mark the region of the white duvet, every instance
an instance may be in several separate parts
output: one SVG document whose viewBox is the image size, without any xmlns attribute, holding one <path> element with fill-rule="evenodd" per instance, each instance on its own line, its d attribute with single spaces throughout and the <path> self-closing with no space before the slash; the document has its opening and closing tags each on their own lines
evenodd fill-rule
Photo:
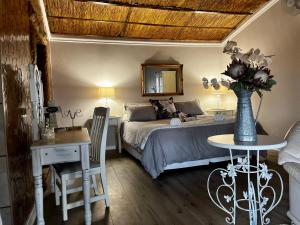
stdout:
<svg viewBox="0 0 300 225">
<path fill-rule="evenodd" d="M 187 122 L 183 122 L 181 125 L 173 126 L 170 125 L 170 119 L 142 122 L 134 122 L 124 121 L 124 125 L 123 138 L 126 142 L 134 147 L 138 148 L 143 150 L 150 135 L 153 131 L 161 129 L 182 129 L 187 127 L 202 126 L 217 124 L 225 124 L 234 122 L 234 117 L 228 117 L 224 119 L 226 120 L 220 121 L 215 121 L 213 116 L 203 115 L 197 117 L 197 120 Z"/>
</svg>

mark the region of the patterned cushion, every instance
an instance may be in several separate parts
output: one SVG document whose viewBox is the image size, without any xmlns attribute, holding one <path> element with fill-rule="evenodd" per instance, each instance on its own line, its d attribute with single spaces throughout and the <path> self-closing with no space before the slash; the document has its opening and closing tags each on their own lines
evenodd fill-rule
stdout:
<svg viewBox="0 0 300 225">
<path fill-rule="evenodd" d="M 159 119 L 167 119 L 175 117 L 177 117 L 176 110 L 173 100 L 172 96 L 170 99 L 166 100 L 151 99 L 149 100 L 152 105 L 154 108 L 156 112 L 156 118 Z"/>
</svg>

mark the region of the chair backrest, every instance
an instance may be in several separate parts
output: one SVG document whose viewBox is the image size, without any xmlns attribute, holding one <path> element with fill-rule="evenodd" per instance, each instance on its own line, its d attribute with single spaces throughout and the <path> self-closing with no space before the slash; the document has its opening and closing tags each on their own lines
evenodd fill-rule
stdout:
<svg viewBox="0 0 300 225">
<path fill-rule="evenodd" d="M 101 107 L 96 107 L 94 110 L 92 125 L 90 133 L 91 138 L 91 142 L 90 155 L 91 160 L 98 162 L 101 164 L 105 164 L 105 157 L 106 145 L 107 135 L 109 116 L 110 110 L 109 108 Z"/>
</svg>

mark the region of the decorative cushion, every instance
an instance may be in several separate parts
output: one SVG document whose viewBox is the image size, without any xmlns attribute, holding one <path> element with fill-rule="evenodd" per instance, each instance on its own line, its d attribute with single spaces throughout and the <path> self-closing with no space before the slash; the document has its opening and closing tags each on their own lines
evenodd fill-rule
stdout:
<svg viewBox="0 0 300 225">
<path fill-rule="evenodd" d="M 176 110 L 184 113 L 188 115 L 189 116 L 203 115 L 204 114 L 197 100 L 195 100 L 193 101 L 175 102 L 174 105 L 175 103 Z"/>
<path fill-rule="evenodd" d="M 159 119 L 167 119 L 175 117 L 177 117 L 176 110 L 173 100 L 172 96 L 169 100 L 163 100 L 151 99 L 149 100 L 153 107 L 154 107 L 156 114 L 156 118 Z"/>
<path fill-rule="evenodd" d="M 156 114 L 154 109 L 151 105 L 149 106 L 127 106 L 126 108 L 128 117 L 128 121 L 151 121 L 156 120 Z"/>
</svg>

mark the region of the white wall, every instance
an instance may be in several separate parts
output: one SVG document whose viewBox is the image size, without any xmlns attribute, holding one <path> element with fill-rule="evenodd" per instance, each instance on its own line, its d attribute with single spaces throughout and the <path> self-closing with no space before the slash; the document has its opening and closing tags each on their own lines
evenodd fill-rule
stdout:
<svg viewBox="0 0 300 225">
<path fill-rule="evenodd" d="M 273 63 L 270 68 L 271 72 L 278 84 L 273 87 L 272 92 L 265 94 L 263 101 L 262 110 L 259 119 L 270 134 L 279 136 L 283 136 L 291 124 L 296 120 L 300 119 L 300 38 L 300 15 L 296 16 L 292 16 L 286 13 L 279 2 L 238 35 L 235 39 L 240 47 L 246 51 L 252 48 L 260 48 L 265 55 L 270 55 L 274 54 Z M 223 54 L 223 68 L 229 63 L 229 57 Z M 254 101 L 255 109 L 259 99 L 255 93 Z"/>
<path fill-rule="evenodd" d="M 224 71 L 229 61 L 228 56 L 222 53 L 222 48 L 216 48 L 166 47 L 127 46 L 115 45 L 78 44 L 66 43 L 51 43 L 53 70 L 54 97 L 57 104 L 62 106 L 63 110 L 81 108 L 84 114 L 76 121 L 76 125 L 81 125 L 91 116 L 94 107 L 103 104 L 97 97 L 97 87 L 103 82 L 107 82 L 116 87 L 116 97 L 110 104 L 113 114 L 122 114 L 122 103 L 127 102 L 146 102 L 149 98 L 141 97 L 140 80 L 142 63 L 179 63 L 184 65 L 184 96 L 175 97 L 175 99 L 190 99 L 199 98 L 204 109 L 216 106 L 216 96 L 205 94 L 202 87 L 201 80 L 204 75 L 214 77 Z M 300 16 L 289 16 L 281 7 L 280 1 L 243 31 L 235 38 L 238 42 L 239 46 L 246 50 L 252 48 L 260 48 L 265 54 L 276 54 L 271 70 L 278 82 L 271 92 L 265 94 L 262 111 L 259 119 L 270 134 L 282 137 L 293 121 L 299 119 L 300 107 L 299 100 L 300 92 Z M 223 107 L 235 108 L 236 98 L 232 95 L 222 97 Z M 71 125 L 70 120 L 59 120 L 61 126 Z M 254 110 L 256 109 L 258 97 L 254 97 Z"/>
<path fill-rule="evenodd" d="M 103 105 L 105 103 L 97 98 L 97 87 L 103 83 L 108 83 L 116 88 L 116 98 L 109 103 L 112 109 L 112 114 L 119 115 L 123 112 L 122 107 L 124 102 L 148 102 L 149 97 L 141 97 L 141 64 L 146 63 L 178 63 L 183 64 L 184 88 L 184 96 L 175 96 L 175 99 L 184 99 L 188 100 L 192 99 L 199 98 L 204 108 L 216 107 L 216 96 L 207 95 L 203 89 L 202 84 L 202 77 L 211 75 L 213 78 L 222 71 L 221 64 L 221 48 L 215 48 L 167 47 L 159 47 L 108 45 L 60 43 L 51 43 L 53 70 L 53 81 L 54 97 L 56 104 L 61 105 L 64 110 L 80 108 L 83 112 L 83 115 L 75 121 L 77 125 L 81 125 L 90 117 L 95 106 Z M 59 120 L 60 125 L 66 126 L 71 124 L 69 119 Z M 230 105 L 227 100 L 227 106 L 234 107 L 234 104 Z"/>
</svg>

